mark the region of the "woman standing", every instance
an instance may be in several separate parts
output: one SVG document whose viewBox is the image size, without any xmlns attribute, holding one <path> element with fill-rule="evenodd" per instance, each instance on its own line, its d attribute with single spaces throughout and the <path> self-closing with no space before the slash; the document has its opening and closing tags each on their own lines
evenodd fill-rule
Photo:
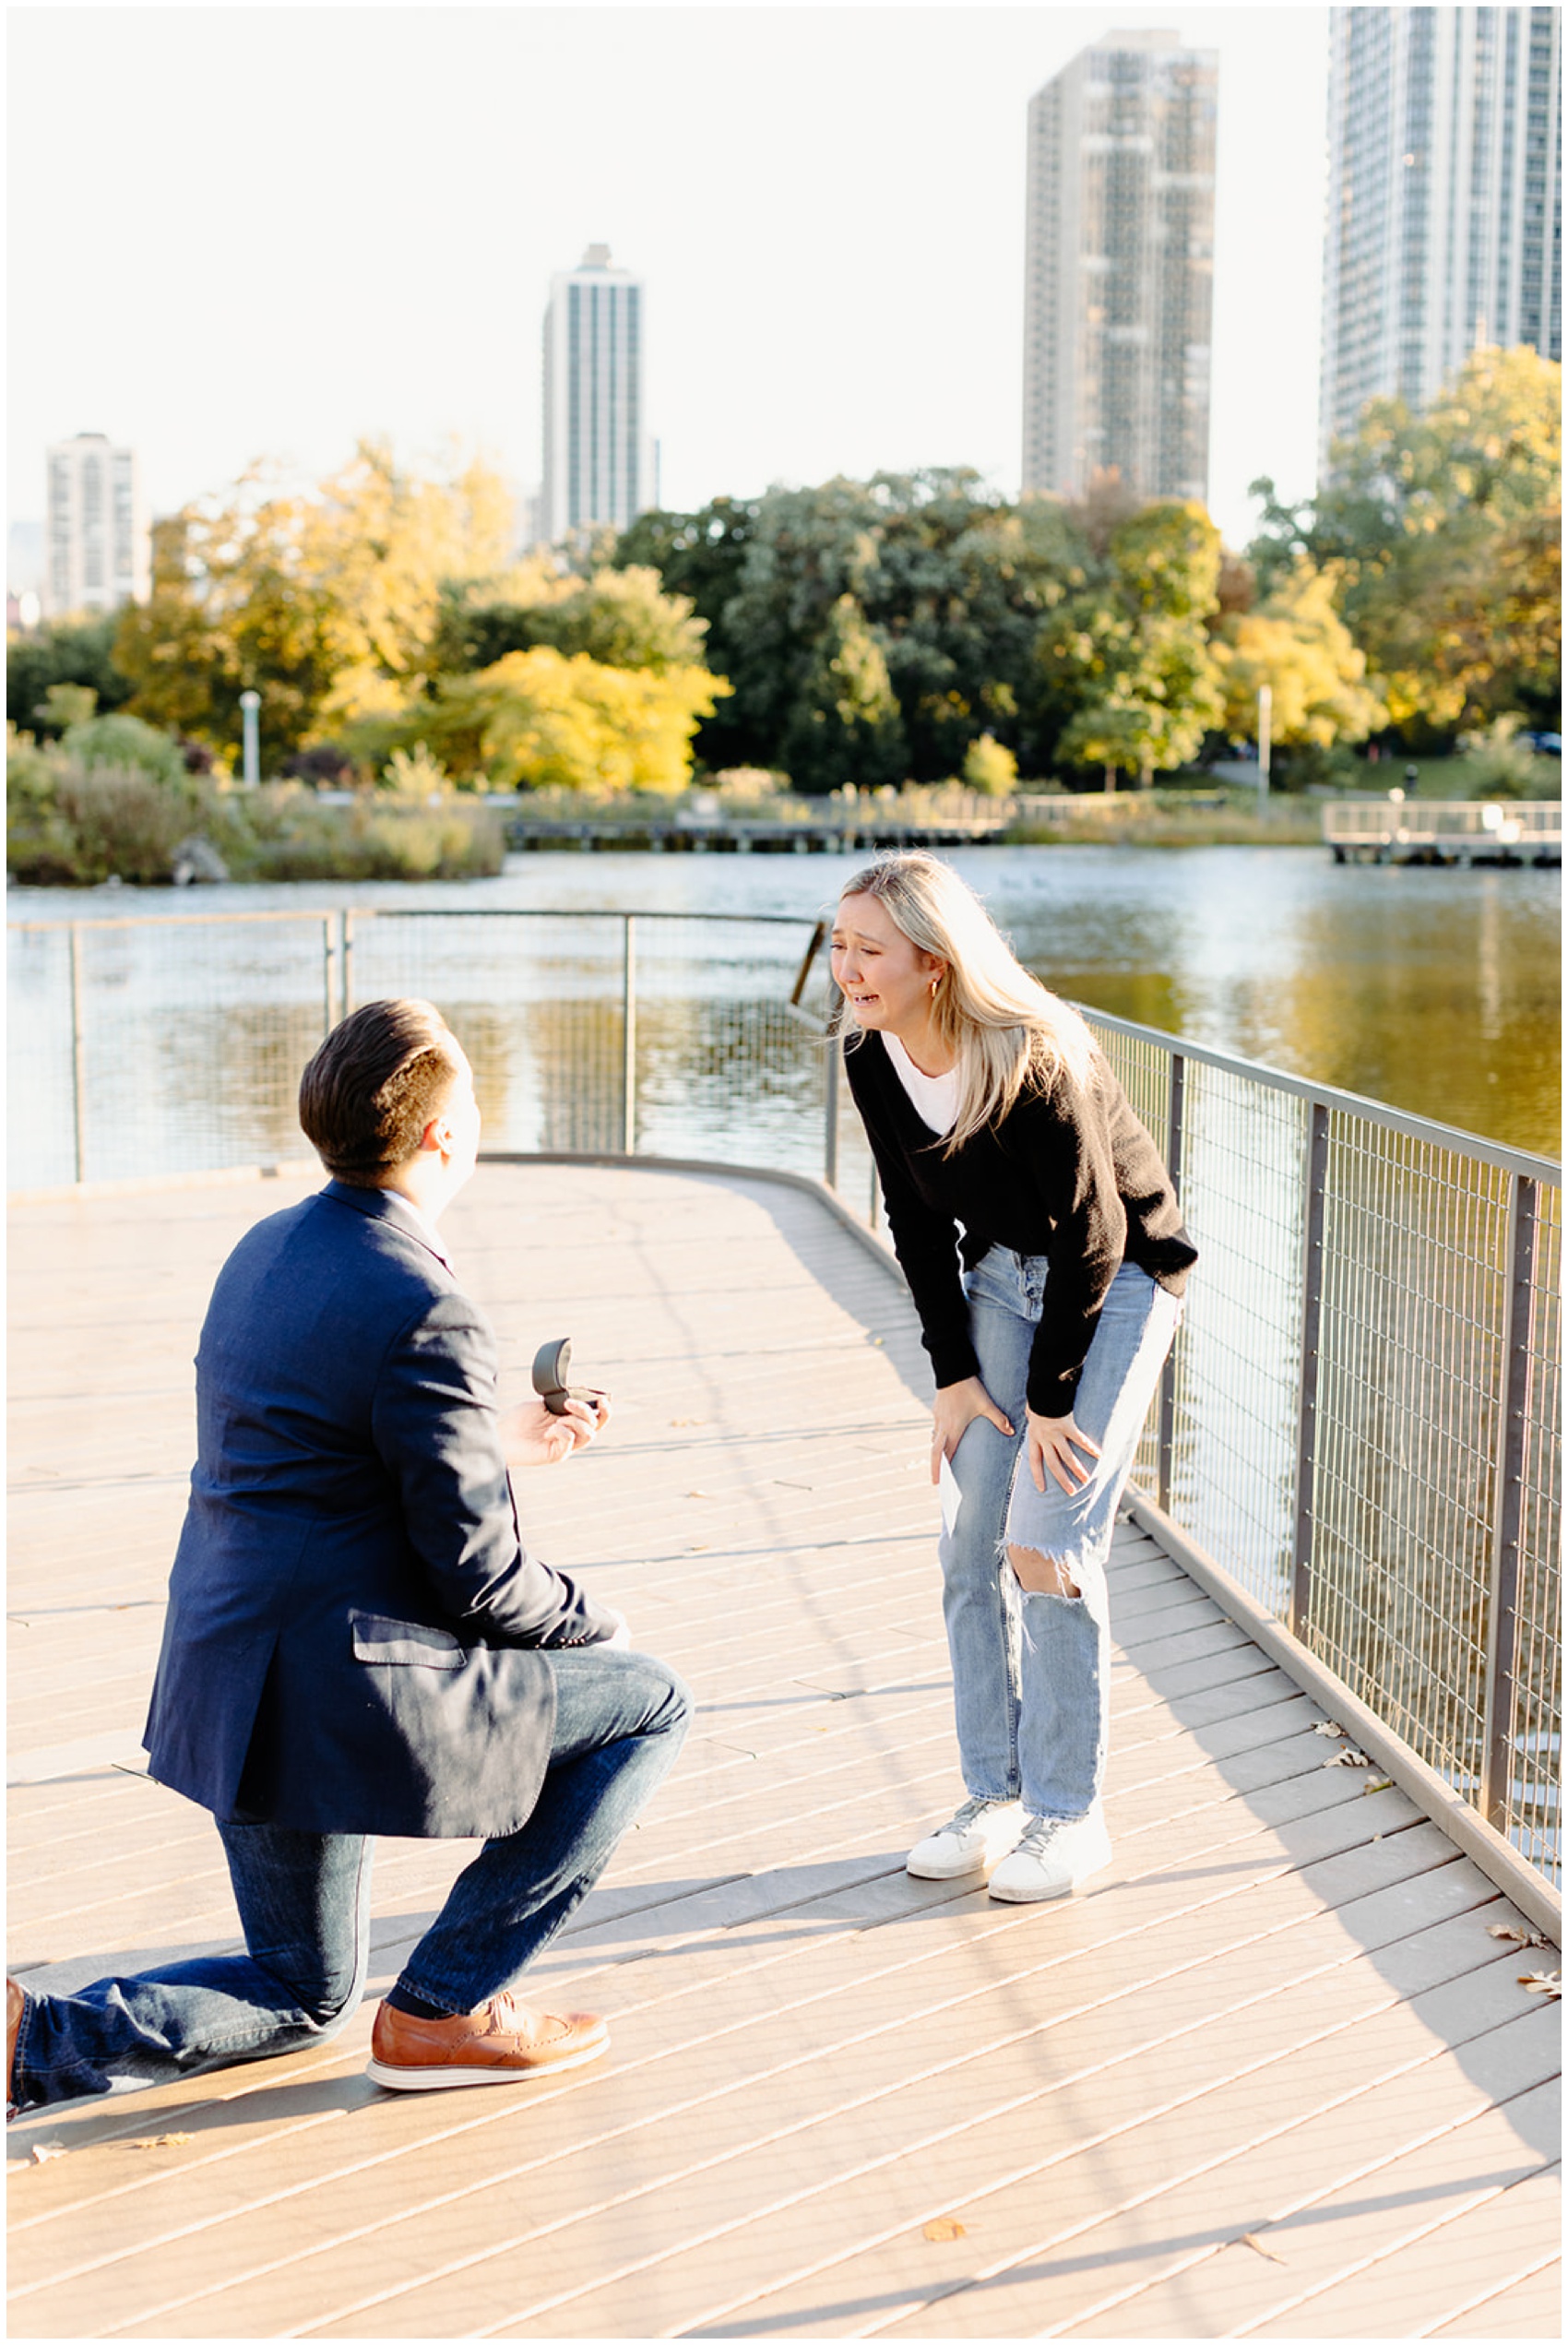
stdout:
<svg viewBox="0 0 1568 2345">
<path fill-rule="evenodd" d="M 909 1851 L 908 1871 L 935 1880 L 991 1870 L 991 1895 L 1017 1902 L 1063 1895 L 1106 1866 L 1111 1852 L 1099 1802 L 1106 1751 L 1109 1642 L 1106 1570 L 1116 1508 L 1180 1315 L 1180 1295 L 1194 1255 L 1165 1166 L 1081 1018 L 1020 967 L 979 900 L 948 865 L 922 851 L 881 857 L 843 889 L 833 934 L 832 970 L 855 1024 L 845 1047 L 848 1076 L 876 1161 L 896 1251 L 912 1292 L 935 1375 L 932 1476 L 950 1465 L 940 1547 L 960 1760 L 968 1796 L 954 1816 Z"/>
</svg>

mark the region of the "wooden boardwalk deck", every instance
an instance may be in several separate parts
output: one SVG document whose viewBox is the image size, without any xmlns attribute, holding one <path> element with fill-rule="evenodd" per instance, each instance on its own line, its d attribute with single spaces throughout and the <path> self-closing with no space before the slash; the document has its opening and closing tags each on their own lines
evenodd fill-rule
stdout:
<svg viewBox="0 0 1568 2345">
<path fill-rule="evenodd" d="M 613 2015 L 611 2060 L 538 2094 L 383 2095 L 362 2076 L 371 2007 L 321 2053 L 37 2113 L 10 2127 L 12 2337 L 1555 2337 L 1558 2014 L 1519 1982 L 1558 1959 L 1489 1934 L 1514 1910 L 1404 1797 L 1326 1759 L 1319 1712 L 1146 1537 L 1123 1528 L 1115 1555 L 1114 1869 L 1078 1899 L 1030 1910 L 904 1875 L 903 1848 L 957 1799 L 925 1464 L 924 1364 L 902 1288 L 812 1196 L 768 1183 L 635 1170 L 483 1167 L 448 1222 L 460 1268 L 493 1311 L 520 1390 L 537 1340 L 571 1332 L 580 1369 L 614 1386 L 618 1415 L 602 1448 L 518 1485 L 533 1543 L 601 1589 L 694 1684 L 702 1711 L 681 1766 L 541 1970 L 543 1985 Z M 291 1180 L 21 1205 L 12 1211 L 11 1960 L 37 1988 L 234 1942 L 234 1913 L 208 1819 L 142 1776 L 138 1737 L 192 1444 L 189 1363 L 211 1275 L 242 1228 L 309 1185 Z M 453 1845 L 383 1844 L 371 1992 L 387 1982 L 460 1861 Z"/>
</svg>

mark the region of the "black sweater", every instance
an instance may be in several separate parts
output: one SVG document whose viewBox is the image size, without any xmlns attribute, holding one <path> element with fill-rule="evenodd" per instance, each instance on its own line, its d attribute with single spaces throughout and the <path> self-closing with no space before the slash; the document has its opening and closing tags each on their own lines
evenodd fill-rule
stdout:
<svg viewBox="0 0 1568 2345">
<path fill-rule="evenodd" d="M 1097 1051 L 1090 1083 L 1081 1089 L 1063 1076 L 1049 1096 L 1025 1091 L 1001 1124 L 973 1136 L 951 1156 L 918 1113 L 877 1032 L 869 1030 L 845 1052 L 849 1079 L 876 1161 L 895 1247 L 914 1299 L 939 1388 L 979 1374 L 960 1275 L 995 1244 L 1050 1262 L 1043 1315 L 1033 1343 L 1027 1386 L 1028 1406 L 1041 1416 L 1069 1415 L 1099 1312 L 1115 1272 L 1124 1261 L 1138 1265 L 1172 1294 L 1180 1294 L 1195 1256 L 1164 1163 L 1110 1067 Z"/>
</svg>

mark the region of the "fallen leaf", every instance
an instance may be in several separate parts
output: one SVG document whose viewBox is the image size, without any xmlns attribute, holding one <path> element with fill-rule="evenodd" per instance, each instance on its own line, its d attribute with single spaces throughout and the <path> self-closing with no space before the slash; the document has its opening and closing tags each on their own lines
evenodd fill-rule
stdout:
<svg viewBox="0 0 1568 2345">
<path fill-rule="evenodd" d="M 31 2150 L 32 2162 L 41 2164 L 49 2160 L 64 2157 L 69 2154 L 65 2144 L 56 2141 L 35 2143 Z"/>
<path fill-rule="evenodd" d="M 1339 1751 L 1330 1755 L 1323 1763 L 1324 1767 L 1347 1766 L 1354 1768 L 1367 1767 L 1370 1763 L 1366 1754 L 1353 1746 L 1348 1745 Z"/>
<path fill-rule="evenodd" d="M 701 1499 L 707 1499 L 712 1494 L 701 1489 L 694 1488 L 686 1494 L 689 1498 Z"/>
<path fill-rule="evenodd" d="M 1283 2266 L 1287 2259 L 1261 2242 L 1253 2233 L 1241 2234 L 1240 2244 L 1245 2245 L 1262 2256 Z"/>
<path fill-rule="evenodd" d="M 1488 1926 L 1488 1934 L 1495 1938 L 1530 1947 L 1544 1947 L 1548 1942 L 1544 1934 L 1521 1924 L 1500 1923 Z"/>
<path fill-rule="evenodd" d="M 1363 1785 L 1363 1795 L 1374 1793 L 1393 1787 L 1392 1778 L 1372 1776 Z"/>
<path fill-rule="evenodd" d="M 156 2137 L 133 2138 L 126 2145 L 130 2149 L 146 2150 L 180 2146 L 189 2143 L 194 2137 L 190 2132 L 172 2132 Z"/>
<path fill-rule="evenodd" d="M 939 2242 L 956 2239 L 967 2235 L 967 2227 L 956 2219 L 944 2217 L 932 2220 L 923 2226 L 923 2236 L 929 2241 Z"/>
<path fill-rule="evenodd" d="M 1315 1734 L 1322 1736 L 1341 1736 L 1345 1730 L 1336 1722 L 1325 1720 L 1317 1723 L 1312 1730 Z"/>
<path fill-rule="evenodd" d="M 1562 1994 L 1562 1974 L 1560 1970 L 1549 1973 L 1536 1972 L 1519 1975 L 1519 1982 L 1528 1992 L 1543 1995 L 1552 1999 L 1560 1999 Z"/>
</svg>

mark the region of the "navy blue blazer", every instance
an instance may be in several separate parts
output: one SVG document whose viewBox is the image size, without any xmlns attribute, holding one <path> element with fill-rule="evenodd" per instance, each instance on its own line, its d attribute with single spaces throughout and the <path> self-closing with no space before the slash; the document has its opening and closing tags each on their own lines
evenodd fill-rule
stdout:
<svg viewBox="0 0 1568 2345">
<path fill-rule="evenodd" d="M 498 1433 L 494 1334 L 400 1196 L 334 1183 L 248 1232 L 220 1272 L 197 1351 L 197 1451 L 145 1737 L 153 1776 L 228 1820 L 262 1820 L 305 1830 L 380 1832 L 412 1837 L 498 1837 L 520 1828 L 535 1803 L 552 1743 L 555 1685 L 540 1649 L 602 1641 L 617 1617 L 523 1549 Z"/>
</svg>

